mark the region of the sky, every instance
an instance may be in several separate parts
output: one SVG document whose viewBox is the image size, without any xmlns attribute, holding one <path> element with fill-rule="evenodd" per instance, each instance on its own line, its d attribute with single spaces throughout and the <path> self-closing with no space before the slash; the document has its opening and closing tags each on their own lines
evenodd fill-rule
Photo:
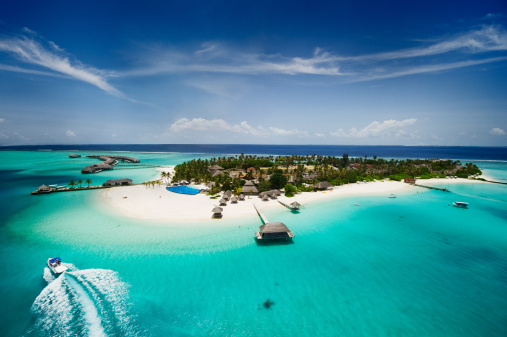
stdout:
<svg viewBox="0 0 507 337">
<path fill-rule="evenodd" d="M 192 1 L 92 1 L 20 1 L 3 2 L 0 14 L 0 145 L 99 144 L 285 144 L 507 146 L 507 4 L 506 0 L 456 1 L 275 1 Z"/>
</svg>

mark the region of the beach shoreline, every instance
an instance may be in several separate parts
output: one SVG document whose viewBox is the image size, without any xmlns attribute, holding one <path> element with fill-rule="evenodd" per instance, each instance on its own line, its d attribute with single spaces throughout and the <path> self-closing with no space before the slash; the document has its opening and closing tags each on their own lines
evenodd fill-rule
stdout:
<svg viewBox="0 0 507 337">
<path fill-rule="evenodd" d="M 167 191 L 164 185 L 152 187 L 148 187 L 140 185 L 116 187 L 101 191 L 98 202 L 110 209 L 114 209 L 116 213 L 126 217 L 175 223 L 190 222 L 212 222 L 218 225 L 225 222 L 218 219 L 212 219 L 212 209 L 219 204 L 220 196 L 213 200 L 206 194 L 188 195 L 180 194 Z M 228 202 L 226 206 L 221 206 L 223 210 L 223 219 L 256 218 L 257 214 L 253 206 L 254 203 L 259 209 L 278 207 L 283 207 L 277 200 L 287 204 L 296 201 L 303 205 L 331 199 L 359 196 L 370 196 L 387 197 L 391 194 L 397 194 L 402 195 L 428 191 L 427 189 L 396 181 L 379 181 L 373 182 L 337 186 L 330 190 L 313 192 L 304 192 L 291 198 L 281 195 L 275 200 L 263 201 L 257 196 L 245 196 L 245 201 L 239 201 L 235 204 Z M 421 185 L 441 184 L 476 183 L 483 183 L 482 181 L 457 178 L 459 179 L 431 179 L 420 181 Z"/>
</svg>

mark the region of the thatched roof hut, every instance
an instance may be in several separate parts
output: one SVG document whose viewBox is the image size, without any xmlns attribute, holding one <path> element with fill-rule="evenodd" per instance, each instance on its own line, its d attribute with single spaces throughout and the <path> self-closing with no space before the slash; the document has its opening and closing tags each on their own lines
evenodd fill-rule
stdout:
<svg viewBox="0 0 507 337">
<path fill-rule="evenodd" d="M 247 181 L 243 186 L 241 192 L 244 194 L 249 194 L 256 195 L 258 194 L 258 190 L 254 183 L 251 181 Z"/>
<path fill-rule="evenodd" d="M 228 190 L 225 193 L 224 191 L 223 197 L 224 199 L 229 200 L 230 199 L 232 195 L 232 191 Z"/>
<path fill-rule="evenodd" d="M 245 196 L 242 194 L 239 195 L 239 200 L 242 201 L 245 199 Z"/>
<path fill-rule="evenodd" d="M 322 182 L 320 182 L 316 184 L 314 184 L 314 189 L 323 190 L 333 186 L 332 184 L 326 181 Z"/>
<path fill-rule="evenodd" d="M 213 166 L 209 166 L 208 169 L 210 171 L 220 170 L 224 170 L 224 168 L 223 168 L 218 165 L 211 165 Z"/>
<path fill-rule="evenodd" d="M 238 201 L 238 199 L 234 196 L 232 196 L 231 200 L 230 198 L 231 203 L 237 203 Z"/>
<path fill-rule="evenodd" d="M 288 238 L 292 238 L 295 236 L 290 229 L 288 229 L 286 225 L 280 222 L 270 222 L 260 226 L 259 234 L 261 239 L 267 239 Z"/>
<path fill-rule="evenodd" d="M 222 213 L 223 209 L 220 207 L 217 206 L 213 208 L 212 213 L 213 211 L 213 216 L 211 217 L 216 218 L 222 218 Z"/>
<path fill-rule="evenodd" d="M 289 205 L 293 208 L 299 208 L 301 205 L 296 201 L 292 203 Z"/>
<path fill-rule="evenodd" d="M 211 171 L 211 176 L 214 177 L 219 175 L 223 175 L 224 174 L 223 171 L 219 170 L 214 170 L 216 171 Z"/>
<path fill-rule="evenodd" d="M 262 201 L 268 201 L 269 200 L 269 196 L 266 194 L 265 193 L 262 197 Z"/>
<path fill-rule="evenodd" d="M 213 213 L 218 214 L 223 212 L 223 208 L 216 206 L 215 206 L 212 211 Z"/>
<path fill-rule="evenodd" d="M 221 205 L 226 205 L 227 202 L 228 201 L 222 198 L 219 202 L 220 205 L 223 206 Z"/>
<path fill-rule="evenodd" d="M 52 189 L 48 186 L 44 184 L 40 186 L 37 190 L 37 191 L 41 193 L 50 192 L 51 190 Z"/>
</svg>

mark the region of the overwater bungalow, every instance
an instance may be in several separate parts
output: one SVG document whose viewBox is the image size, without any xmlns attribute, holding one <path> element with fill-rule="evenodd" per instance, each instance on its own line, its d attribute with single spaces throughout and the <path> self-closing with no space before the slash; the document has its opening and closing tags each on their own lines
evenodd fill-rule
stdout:
<svg viewBox="0 0 507 337">
<path fill-rule="evenodd" d="M 292 241 L 294 235 L 290 229 L 288 229 L 286 225 L 280 222 L 269 222 L 259 227 L 261 229 L 257 232 L 255 232 L 257 240 L 283 239 Z"/>
<path fill-rule="evenodd" d="M 294 210 L 299 210 L 299 209 L 301 205 L 296 201 L 292 203 L 291 202 L 290 207 Z"/>
<path fill-rule="evenodd" d="M 51 191 L 51 187 L 43 184 L 44 185 L 42 185 L 36 190 L 40 193 L 50 193 Z"/>
<path fill-rule="evenodd" d="M 223 209 L 220 207 L 217 206 L 213 208 L 212 213 L 213 211 L 213 216 L 211 217 L 216 218 L 222 218 L 222 213 Z"/>
</svg>

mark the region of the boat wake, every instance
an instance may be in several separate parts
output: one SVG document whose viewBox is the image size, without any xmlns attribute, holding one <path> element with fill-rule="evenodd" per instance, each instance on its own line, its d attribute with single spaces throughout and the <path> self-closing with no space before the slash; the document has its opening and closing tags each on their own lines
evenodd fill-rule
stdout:
<svg viewBox="0 0 507 337">
<path fill-rule="evenodd" d="M 25 336 L 138 336 L 141 334 L 136 326 L 134 317 L 131 313 L 131 306 L 128 301 L 127 285 L 120 281 L 116 272 L 109 270 L 99 269 L 77 270 L 74 266 L 67 264 L 70 271 L 55 277 L 46 266 L 44 273 L 44 279 L 49 283 L 47 287 L 43 289 L 32 305 L 31 310 L 34 317 L 34 322 L 26 332 Z"/>
</svg>

